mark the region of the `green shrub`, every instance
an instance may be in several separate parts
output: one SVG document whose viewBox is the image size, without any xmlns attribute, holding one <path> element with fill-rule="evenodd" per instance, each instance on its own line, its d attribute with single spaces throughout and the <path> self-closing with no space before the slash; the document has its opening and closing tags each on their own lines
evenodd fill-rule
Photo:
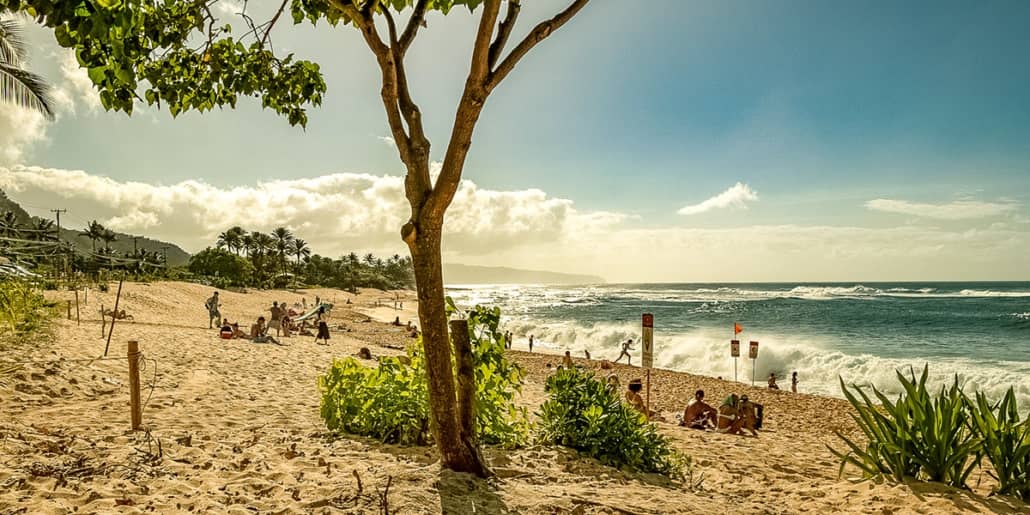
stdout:
<svg viewBox="0 0 1030 515">
<path fill-rule="evenodd" d="M 423 445 L 430 442 L 426 365 L 419 341 L 408 350 L 408 365 L 395 358 L 383 358 L 377 368 L 366 368 L 353 359 L 335 360 L 327 373 L 318 380 L 322 396 L 320 413 L 329 431 L 370 436 L 391 443 Z M 476 378 L 477 394 L 475 408 L 477 437 L 484 443 L 514 447 L 525 443 L 528 430 L 526 410 L 515 405 L 515 396 L 520 392 L 524 374 L 518 366 L 504 358 L 502 336 L 498 329 L 500 310 L 477 307 L 467 313 Z"/>
<path fill-rule="evenodd" d="M 539 416 L 538 436 L 545 443 L 562 445 L 578 450 L 608 465 L 646 472 L 655 472 L 675 477 L 682 477 L 684 457 L 673 449 L 667 437 L 659 433 L 654 425 L 648 422 L 643 414 L 622 403 L 617 392 L 611 390 L 591 373 L 576 369 L 566 370 L 560 369 L 549 377 L 545 386 L 550 398 L 542 405 Z"/>
<path fill-rule="evenodd" d="M 420 364 L 424 361 L 417 353 L 409 351 L 408 355 L 413 366 L 406 365 L 396 358 L 383 358 L 377 368 L 365 367 L 352 358 L 334 361 L 329 371 L 319 379 L 319 387 L 322 392 L 320 414 L 329 430 L 338 433 L 349 433 L 373 437 L 388 443 L 396 443 L 408 445 L 426 445 L 430 440 L 427 388 L 425 375 Z"/>
<path fill-rule="evenodd" d="M 999 482 L 996 493 L 1018 496 L 1025 501 L 1030 501 L 1030 418 L 1021 421 L 1013 389 L 1010 387 L 1001 401 L 992 406 L 981 392 L 977 392 L 974 400 L 966 399 L 971 417 L 972 427 L 982 442 L 978 457 L 986 457 L 993 467 L 989 474 Z"/>
<path fill-rule="evenodd" d="M 970 416 L 956 377 L 950 388 L 943 388 L 933 397 L 925 387 L 929 369 L 925 366 L 921 376 L 917 381 L 913 372 L 910 380 L 898 371 L 897 376 L 905 391 L 893 402 L 874 387 L 872 391 L 881 404 L 877 406 L 860 387 L 855 386 L 856 395 L 841 381 L 842 391 L 857 412 L 851 414 L 868 440 L 864 447 L 837 432 L 848 448 L 847 452 L 829 448 L 841 461 L 840 472 L 848 462 L 858 467 L 866 478 L 885 475 L 899 481 L 907 477 L 928 479 L 962 487 L 979 460 L 974 459 L 981 442 L 970 428 Z"/>
<path fill-rule="evenodd" d="M 502 445 L 511 448 L 524 444 L 528 433 L 528 418 L 526 409 L 516 405 L 515 398 L 521 391 L 524 375 L 522 368 L 505 358 L 503 332 L 499 329 L 501 309 L 476 306 L 466 313 L 475 369 L 477 396 L 475 408 L 477 434 L 482 443 Z M 449 297 L 448 306 L 450 314 L 458 310 Z"/>
<path fill-rule="evenodd" d="M 0 332 L 27 333 L 43 326 L 54 315 L 54 311 L 48 305 L 43 296 L 28 283 L 24 281 L 7 279 L 9 280 L 0 280 Z"/>
</svg>

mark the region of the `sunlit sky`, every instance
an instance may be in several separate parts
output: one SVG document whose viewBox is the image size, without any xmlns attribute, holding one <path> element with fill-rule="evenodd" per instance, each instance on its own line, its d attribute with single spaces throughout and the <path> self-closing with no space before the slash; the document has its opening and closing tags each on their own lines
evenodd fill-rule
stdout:
<svg viewBox="0 0 1030 515">
<path fill-rule="evenodd" d="M 775 2 L 655 0 L 629 13 L 624 3 L 595 0 L 576 18 L 533 51 L 491 97 L 479 124 L 459 195 L 448 215 L 445 261 L 595 274 L 611 281 L 824 281 L 1030 279 L 1030 37 L 1030 2 Z M 276 47 L 321 64 L 329 87 L 323 106 L 309 109 L 310 125 L 302 131 L 251 101 L 231 110 L 178 117 L 143 106 L 133 117 L 102 111 L 84 74 L 47 31 L 30 26 L 31 67 L 56 85 L 59 116 L 52 124 L 17 108 L 0 105 L 0 188 L 41 216 L 51 207 L 67 207 L 64 224 L 81 225 L 94 218 L 119 230 L 174 241 L 190 251 L 200 250 L 231 224 L 259 230 L 290 226 L 319 253 L 405 252 L 397 233 L 408 211 L 402 192 L 403 167 L 389 141 L 374 60 L 358 34 L 351 28 L 284 24 L 273 33 Z M 466 71 L 475 18 L 457 9 L 449 16 L 432 15 L 408 56 L 413 94 L 422 107 L 433 144 L 433 160 L 441 158 Z M 563 0 L 525 2 L 519 35 L 566 4 Z"/>
</svg>

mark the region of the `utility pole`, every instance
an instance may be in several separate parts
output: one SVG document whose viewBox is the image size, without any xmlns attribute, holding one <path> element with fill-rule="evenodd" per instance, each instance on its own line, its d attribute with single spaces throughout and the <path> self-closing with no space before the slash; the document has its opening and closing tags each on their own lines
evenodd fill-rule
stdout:
<svg viewBox="0 0 1030 515">
<path fill-rule="evenodd" d="M 132 236 L 134 248 L 133 254 L 134 258 L 138 253 L 137 248 L 137 241 L 139 237 L 137 236 Z"/>
<path fill-rule="evenodd" d="M 57 241 L 59 248 L 61 241 L 61 226 L 60 217 L 62 213 L 66 213 L 68 209 L 50 209 L 51 212 L 55 213 L 56 217 L 57 233 Z M 67 276 L 68 261 L 66 257 L 64 261 L 64 267 L 61 267 Z"/>
<path fill-rule="evenodd" d="M 163 261 L 165 269 L 167 270 L 168 266 L 167 259 L 167 252 L 168 246 L 162 246 L 161 249 L 162 249 L 163 257 Z"/>
</svg>

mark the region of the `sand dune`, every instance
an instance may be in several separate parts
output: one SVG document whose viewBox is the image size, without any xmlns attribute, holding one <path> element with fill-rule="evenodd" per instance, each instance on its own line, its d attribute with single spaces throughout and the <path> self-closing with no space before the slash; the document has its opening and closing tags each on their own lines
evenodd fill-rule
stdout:
<svg viewBox="0 0 1030 515">
<path fill-rule="evenodd" d="M 705 388 L 710 399 L 745 390 L 766 408 L 766 428 L 756 439 L 680 429 L 672 424 L 659 424 L 678 446 L 693 457 L 704 482 L 696 489 L 652 475 L 628 473 L 608 468 L 564 448 L 532 446 L 512 452 L 490 448 L 485 452 L 499 477 L 488 482 L 440 470 L 432 448 L 402 448 L 362 438 L 329 438 L 319 418 L 316 380 L 333 358 L 351 355 L 364 345 L 376 355 L 397 354 L 410 340 L 401 329 L 374 320 L 414 319 L 414 301 L 405 293 L 403 311 L 374 304 L 394 296 L 365 290 L 356 295 L 334 290 L 222 292 L 223 315 L 244 325 L 264 312 L 273 300 L 312 303 L 315 295 L 334 303 L 331 346 L 314 345 L 311 337 L 292 337 L 281 346 L 219 340 L 208 328 L 203 303 L 212 289 L 185 283 L 125 284 L 120 304 L 135 320 L 116 324 L 109 360 L 84 362 L 103 353 L 98 306 L 112 307 L 115 292 L 90 292 L 88 306 L 81 306 L 82 322 L 59 320 L 52 338 L 36 346 L 4 350 L 0 361 L 41 361 L 27 364 L 0 363 L 0 513 L 126 512 L 283 513 L 378 513 L 385 499 L 392 513 L 750 513 L 853 512 L 876 513 L 1028 512 L 1027 505 L 1002 497 L 988 497 L 990 479 L 974 475 L 972 492 L 928 484 L 853 483 L 837 477 L 837 462 L 825 447 L 836 442 L 832 430 L 855 431 L 842 400 L 749 388 L 716 379 L 666 371 L 654 371 L 652 402 L 671 421 L 696 388 Z M 143 371 L 146 432 L 129 432 L 126 340 L 138 340 L 148 363 Z M 557 356 L 511 352 L 529 372 L 522 402 L 534 408 L 544 400 L 543 382 Z M 614 371 L 625 381 L 642 375 L 640 369 L 618 365 Z M 56 299 L 71 299 L 68 291 L 48 295 Z"/>
</svg>

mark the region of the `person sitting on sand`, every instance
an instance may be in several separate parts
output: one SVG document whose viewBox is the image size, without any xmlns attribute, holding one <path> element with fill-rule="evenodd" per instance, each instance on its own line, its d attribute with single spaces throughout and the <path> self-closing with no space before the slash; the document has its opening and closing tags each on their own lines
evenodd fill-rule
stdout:
<svg viewBox="0 0 1030 515">
<path fill-rule="evenodd" d="M 233 331 L 233 339 L 249 339 L 248 335 L 239 328 L 239 324 L 234 322 L 230 325 Z"/>
<path fill-rule="evenodd" d="M 408 336 L 412 338 L 418 338 L 419 336 L 419 332 L 417 326 L 413 325 L 412 324 L 410 331 L 408 332 Z"/>
<path fill-rule="evenodd" d="M 715 428 L 716 426 L 718 412 L 711 406 L 704 402 L 704 391 L 700 389 L 696 391 L 694 399 L 689 401 L 684 411 L 683 417 L 680 425 L 695 429 L 702 429 Z"/>
<path fill-rule="evenodd" d="M 265 318 L 262 316 L 258 318 L 256 323 L 251 326 L 251 340 L 255 343 L 273 343 L 277 344 L 280 343 L 271 336 L 267 334 L 268 328 L 265 324 Z"/>
<path fill-rule="evenodd" d="M 718 432 L 737 435 L 742 434 L 744 429 L 748 429 L 753 436 L 757 436 L 757 429 L 761 427 L 761 420 L 760 416 L 761 406 L 755 403 L 751 403 L 746 395 L 739 397 L 735 394 L 731 394 L 724 401 L 718 411 L 718 421 L 717 428 Z"/>
<path fill-rule="evenodd" d="M 776 382 L 776 377 L 775 372 L 771 372 L 768 379 L 768 388 L 771 389 L 779 390 L 779 388 Z"/>
<path fill-rule="evenodd" d="M 281 321 L 281 325 L 282 337 L 290 337 L 292 322 L 291 318 L 287 315 L 282 317 Z"/>
<path fill-rule="evenodd" d="M 797 393 L 797 386 L 799 381 L 797 375 L 797 370 L 792 373 L 791 385 L 791 389 L 792 393 Z"/>
<path fill-rule="evenodd" d="M 613 362 L 618 363 L 623 356 L 627 357 L 627 363 L 631 365 L 631 355 L 629 351 L 633 350 L 633 339 L 629 339 L 624 343 L 622 345 L 622 349 L 620 354 L 618 358 Z"/>
<path fill-rule="evenodd" d="M 220 338 L 225 339 L 232 339 L 234 334 L 232 326 L 229 323 L 227 319 L 223 319 L 219 333 Z"/>
<path fill-rule="evenodd" d="M 607 376 L 606 381 L 606 385 L 607 389 L 613 392 L 617 392 L 620 388 L 620 383 L 619 379 L 617 375 L 612 373 Z"/>
<path fill-rule="evenodd" d="M 328 341 L 330 338 L 329 329 L 327 323 L 324 321 L 318 321 L 318 332 L 315 341 L 316 345 L 320 339 L 323 340 L 323 345 L 328 345 Z"/>
<path fill-rule="evenodd" d="M 392 323 L 392 325 L 396 326 L 400 326 L 402 325 L 400 321 L 399 317 L 398 315 Z"/>
<path fill-rule="evenodd" d="M 566 350 L 564 356 L 562 360 L 562 364 L 563 368 L 568 369 L 572 369 L 574 365 L 570 353 L 570 351 Z"/>
<path fill-rule="evenodd" d="M 647 415 L 647 409 L 643 399 L 639 393 L 643 387 L 640 379 L 633 379 L 628 384 L 627 390 L 625 393 L 625 398 L 632 407 L 643 414 Z"/>
</svg>

